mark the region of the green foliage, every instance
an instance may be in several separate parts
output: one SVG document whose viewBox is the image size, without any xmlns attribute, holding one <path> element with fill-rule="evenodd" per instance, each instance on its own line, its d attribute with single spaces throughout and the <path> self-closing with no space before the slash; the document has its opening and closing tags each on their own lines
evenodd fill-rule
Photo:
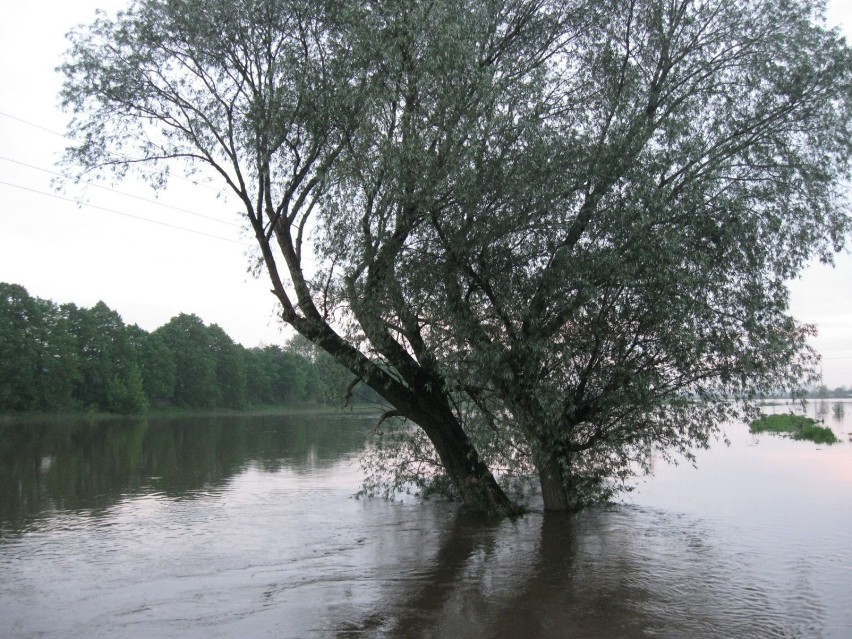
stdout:
<svg viewBox="0 0 852 639">
<path fill-rule="evenodd" d="M 381 405 L 384 400 L 372 389 L 360 383 L 352 387 L 354 376 L 328 353 L 322 350 L 301 335 L 296 335 L 286 344 L 285 354 L 293 359 L 293 367 L 300 372 L 299 380 L 304 384 L 305 396 L 324 405 L 340 407 L 352 403 L 365 403 Z"/>
<path fill-rule="evenodd" d="M 79 308 L 72 304 L 66 304 L 60 307 L 66 318 L 70 335 L 74 338 L 79 357 L 80 383 L 76 386 L 75 399 L 83 407 L 119 413 L 142 413 L 147 407 L 147 399 L 144 393 L 142 376 L 138 366 L 136 355 L 121 317 L 102 302 L 98 303 L 90 309 Z"/>
<path fill-rule="evenodd" d="M 242 203 L 285 320 L 421 427 L 457 490 L 481 476 L 479 450 L 490 467 L 537 468 L 548 508 L 571 509 L 612 492 L 656 450 L 688 456 L 694 446 L 705 446 L 724 420 L 745 415 L 757 394 L 809 382 L 815 358 L 806 341 L 812 330 L 789 317 L 787 283 L 812 257 L 829 261 L 851 232 L 840 184 L 851 175 L 852 52 L 807 0 L 730 0 L 684 1 L 414 0 L 384 3 L 239 0 L 202 5 L 186 0 L 140 0 L 128 11 L 72 33 L 62 100 L 75 113 L 68 162 L 86 171 L 141 169 L 156 182 L 172 164 L 213 171 Z M 181 362 L 174 396 L 181 402 L 217 402 L 214 367 L 197 361 L 191 370 L 204 389 L 187 389 Z M 302 267 L 308 245 L 318 249 L 309 278 Z"/>
<path fill-rule="evenodd" d="M 46 315 L 46 332 L 45 341 L 39 345 L 41 364 L 40 370 L 41 374 L 35 383 L 37 389 L 38 407 L 50 410 L 62 409 L 72 405 L 74 401 L 75 389 L 81 382 L 80 370 L 82 357 L 78 350 L 67 320 L 62 311 L 50 302 L 41 302 L 50 310 Z"/>
<path fill-rule="evenodd" d="M 284 402 L 296 402 L 308 400 L 316 400 L 317 395 L 310 387 L 309 380 L 314 373 L 310 362 L 298 354 L 292 353 L 278 346 L 273 345 L 262 348 L 250 349 L 249 360 L 252 372 L 249 376 L 252 382 L 250 390 L 254 403 L 262 405 L 279 405 Z"/>
<path fill-rule="evenodd" d="M 325 354 L 313 353 L 311 360 L 296 349 L 275 346 L 247 349 L 235 343 L 218 325 L 207 326 L 198 316 L 181 314 L 150 334 L 135 325 L 126 326 L 120 316 L 101 302 L 89 309 L 32 298 L 22 286 L 0 283 L 0 412 L 27 411 L 97 411 L 113 413 L 142 413 L 150 406 L 176 405 L 191 408 L 218 408 L 241 409 L 248 407 L 279 406 L 295 402 L 313 402 L 341 406 L 351 376 Z"/>
<path fill-rule="evenodd" d="M 769 432 L 779 434 L 788 434 L 798 440 L 808 440 L 821 444 L 833 444 L 839 441 L 830 428 L 819 426 L 814 419 L 799 415 L 791 414 L 777 414 L 773 415 L 765 415 L 751 422 L 749 430 L 753 433 Z"/>
<path fill-rule="evenodd" d="M 537 469 L 561 487 L 545 493 L 545 506 L 568 509 L 611 494 L 658 449 L 689 457 L 694 446 L 706 446 L 722 421 L 746 415 L 755 396 L 777 386 L 792 387 L 814 375 L 814 354 L 805 343 L 812 330 L 788 316 L 786 283 L 812 256 L 827 260 L 845 241 L 851 227 L 838 190 L 852 156 L 852 53 L 836 36 L 816 24 L 810 2 L 755 2 L 666 3 L 650 0 L 625 5 L 565 3 L 531 15 L 515 41 L 492 53 L 476 13 L 484 5 L 468 3 L 473 19 L 414 4 L 367 27 L 388 47 L 373 62 L 382 86 L 369 96 L 369 131 L 326 210 L 328 265 L 340 271 L 356 316 L 363 304 L 406 338 L 421 360 L 437 360 L 443 375 L 472 405 L 500 441 L 520 434 Z M 381 235 L 406 240 L 394 253 L 393 277 L 371 279 L 365 269 Z M 474 99 L 454 101 L 446 79 Z M 363 338 L 375 339 L 362 320 Z"/>
<path fill-rule="evenodd" d="M 216 365 L 216 355 L 212 349 L 211 338 L 202 320 L 197 315 L 180 314 L 155 331 L 175 355 L 176 381 L 173 399 L 179 405 L 195 408 L 209 408 L 221 405 L 222 390 L 218 384 Z"/>
<path fill-rule="evenodd" d="M 38 345 L 45 342 L 44 334 L 46 330 L 44 314 L 38 303 L 29 296 L 23 287 L 2 283 L 0 287 L 0 345 L 0 377 L 4 382 L 0 387 L 0 406 L 4 409 L 18 410 L 28 408 L 38 401 L 33 395 L 37 387 L 35 381 L 40 372 L 39 360 L 40 356 Z"/>
<path fill-rule="evenodd" d="M 144 392 L 152 404 L 170 401 L 173 396 L 176 383 L 177 375 L 174 354 L 160 334 L 155 333 L 147 333 L 136 325 L 132 325 L 128 327 L 129 338 L 134 348 L 141 373 Z"/>
<path fill-rule="evenodd" d="M 64 408 L 71 404 L 73 390 L 79 378 L 80 359 L 64 313 L 52 302 L 31 297 L 22 286 L 0 283 L 0 410 L 27 410 Z"/>
<path fill-rule="evenodd" d="M 382 422 L 373 432 L 370 445 L 358 460 L 365 475 L 358 496 L 375 497 L 391 499 L 404 494 L 414 494 L 426 498 L 434 496 L 456 499 L 460 496 L 447 476 L 431 442 L 421 429 L 403 420 L 393 419 Z"/>
<path fill-rule="evenodd" d="M 247 404 L 248 393 L 247 386 L 246 350 L 235 342 L 216 324 L 207 327 L 210 348 L 214 355 L 217 384 L 220 390 L 221 405 L 231 408 L 244 408 Z"/>
</svg>

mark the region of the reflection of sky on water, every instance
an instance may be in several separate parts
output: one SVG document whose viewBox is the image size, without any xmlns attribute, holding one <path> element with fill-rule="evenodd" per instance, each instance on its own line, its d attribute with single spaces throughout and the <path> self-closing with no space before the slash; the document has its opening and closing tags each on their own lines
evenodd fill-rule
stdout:
<svg viewBox="0 0 852 639">
<path fill-rule="evenodd" d="M 810 605 L 817 601 L 825 610 L 827 627 L 805 628 L 792 636 L 852 637 L 852 611 L 847 602 L 852 587 L 852 446 L 847 439 L 852 403 L 848 403 L 843 422 L 826 419 L 826 424 L 841 438 L 841 443 L 829 446 L 767 434 L 751 435 L 745 425 L 730 426 L 726 431 L 732 445 L 717 443 L 708 451 L 698 452 L 698 470 L 683 465 L 675 467 L 657 463 L 655 477 L 643 481 L 627 501 L 699 517 L 714 523 L 714 542 L 748 557 L 758 574 L 776 587 L 786 584 L 791 588 L 784 597 L 791 614 L 802 607 L 810 592 Z M 781 405 L 765 408 L 766 412 L 787 412 L 795 406 Z M 805 409 L 812 415 L 815 408 L 810 403 Z"/>
</svg>

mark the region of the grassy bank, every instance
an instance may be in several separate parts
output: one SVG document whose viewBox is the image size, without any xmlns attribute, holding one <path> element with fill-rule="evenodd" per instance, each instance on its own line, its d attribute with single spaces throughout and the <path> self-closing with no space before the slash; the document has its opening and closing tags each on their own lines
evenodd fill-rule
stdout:
<svg viewBox="0 0 852 639">
<path fill-rule="evenodd" d="M 103 412 L 87 411 L 37 412 L 5 413 L 0 414 L 0 425 L 18 423 L 29 423 L 51 421 L 102 421 L 126 418 L 154 418 L 248 416 L 279 415 L 343 415 L 356 417 L 361 416 L 378 416 L 383 411 L 382 407 L 370 404 L 356 404 L 355 406 L 343 408 L 320 404 L 294 404 L 280 406 L 239 409 L 201 409 L 177 407 L 152 408 L 143 413 L 133 414 L 119 414 Z"/>
<path fill-rule="evenodd" d="M 778 434 L 789 435 L 798 440 L 807 440 L 822 444 L 833 444 L 839 441 L 830 428 L 817 425 L 815 419 L 793 414 L 778 414 L 776 415 L 765 415 L 750 424 L 750 432 L 755 433 L 767 432 Z"/>
</svg>

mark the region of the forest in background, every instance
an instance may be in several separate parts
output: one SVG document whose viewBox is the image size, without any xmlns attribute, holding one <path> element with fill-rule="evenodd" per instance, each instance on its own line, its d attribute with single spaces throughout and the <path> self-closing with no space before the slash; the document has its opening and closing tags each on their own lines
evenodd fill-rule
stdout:
<svg viewBox="0 0 852 639">
<path fill-rule="evenodd" d="M 181 407 L 195 409 L 241 409 L 283 406 L 301 402 L 340 406 L 352 375 L 327 355 L 298 336 L 283 347 L 276 345 L 248 348 L 234 342 L 217 324 L 207 325 L 194 314 L 180 314 L 150 333 L 134 324 L 125 324 L 121 316 L 101 301 L 90 308 L 33 297 L 21 285 L 0 283 L 0 412 L 47 411 L 99 411 L 124 414 L 144 412 L 152 407 Z M 356 389 L 354 400 L 371 401 L 377 397 L 369 388 Z"/>
</svg>

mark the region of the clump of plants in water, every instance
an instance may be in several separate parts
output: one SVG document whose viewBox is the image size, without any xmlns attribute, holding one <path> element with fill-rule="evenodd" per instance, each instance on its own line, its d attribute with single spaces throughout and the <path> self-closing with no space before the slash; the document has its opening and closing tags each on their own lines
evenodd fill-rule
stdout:
<svg viewBox="0 0 852 639">
<path fill-rule="evenodd" d="M 755 433 L 766 432 L 789 435 L 798 440 L 808 440 L 821 444 L 833 444 L 839 441 L 830 428 L 817 425 L 816 420 L 803 416 L 791 414 L 778 414 L 774 415 L 764 415 L 750 423 L 750 432 Z"/>
</svg>

